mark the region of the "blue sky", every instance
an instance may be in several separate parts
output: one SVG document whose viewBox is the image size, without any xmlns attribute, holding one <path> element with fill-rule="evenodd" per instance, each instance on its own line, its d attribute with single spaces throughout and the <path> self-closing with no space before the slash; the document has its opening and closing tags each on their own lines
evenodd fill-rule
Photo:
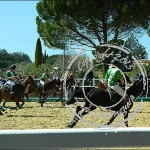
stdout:
<svg viewBox="0 0 150 150">
<path fill-rule="evenodd" d="M 19 52 L 23 52 L 29 55 L 32 61 L 34 61 L 34 55 L 36 42 L 38 37 L 37 28 L 35 20 L 37 15 L 38 15 L 36 9 L 36 5 L 39 1 L 0 1 L 0 48 L 2 49 L 6 49 L 9 53 L 18 51 Z M 145 46 L 148 53 L 148 59 L 150 59 L 150 38 L 146 35 L 145 35 L 141 38 L 140 39 L 140 43 L 144 46 Z M 60 50 L 51 50 L 48 48 L 44 46 L 43 41 L 42 44 L 42 48 L 44 53 L 45 49 L 48 55 L 59 54 L 63 52 Z"/>
</svg>

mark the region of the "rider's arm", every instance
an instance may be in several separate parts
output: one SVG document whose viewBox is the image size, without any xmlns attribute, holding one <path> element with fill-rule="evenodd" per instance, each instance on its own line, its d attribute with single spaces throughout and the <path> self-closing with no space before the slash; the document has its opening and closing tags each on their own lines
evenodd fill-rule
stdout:
<svg viewBox="0 0 150 150">
<path fill-rule="evenodd" d="M 118 70 L 116 73 L 116 77 L 119 81 L 120 80 L 121 85 L 124 85 L 125 82 L 123 77 L 120 71 Z"/>
<path fill-rule="evenodd" d="M 120 81 L 123 86 L 124 84 L 125 83 L 123 78 L 121 78 Z"/>
<path fill-rule="evenodd" d="M 107 70 L 104 80 L 104 86 L 107 90 L 108 86 L 108 81 L 107 83 L 109 76 L 108 72 Z"/>
<path fill-rule="evenodd" d="M 108 88 L 107 81 L 108 80 L 104 79 L 104 87 L 107 89 Z"/>
</svg>

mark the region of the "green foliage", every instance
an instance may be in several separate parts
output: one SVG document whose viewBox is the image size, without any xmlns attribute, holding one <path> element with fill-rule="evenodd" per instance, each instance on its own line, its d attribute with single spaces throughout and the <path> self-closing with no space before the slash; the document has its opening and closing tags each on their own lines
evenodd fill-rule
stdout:
<svg viewBox="0 0 150 150">
<path fill-rule="evenodd" d="M 150 79 L 150 62 L 146 62 L 148 63 L 144 64 L 144 67 L 146 71 L 148 79 Z"/>
<path fill-rule="evenodd" d="M 15 63 L 23 62 L 26 61 L 31 62 L 30 57 L 26 54 L 22 52 L 16 52 L 12 53 L 10 57 L 13 58 L 11 59 L 15 61 Z"/>
<path fill-rule="evenodd" d="M 96 49 L 97 45 L 98 44 L 103 42 L 108 43 L 111 39 L 115 44 L 118 39 L 123 39 L 132 34 L 132 33 L 139 34 L 144 30 L 149 28 L 150 17 L 149 5 L 150 7 L 150 0 L 132 0 L 128 1 L 120 0 L 116 1 L 112 0 L 81 0 L 60 0 L 62 1 L 56 0 L 41 0 L 37 5 L 37 11 L 39 16 L 37 16 L 36 20 L 38 33 L 43 40 L 45 45 L 48 47 L 53 47 L 63 49 L 64 47 L 64 42 L 67 44 L 71 44 L 72 41 L 74 45 L 85 45 Z"/>
<path fill-rule="evenodd" d="M 42 63 L 45 64 L 48 57 L 48 54 L 46 54 L 46 49 L 45 51 L 42 58 Z"/>
<path fill-rule="evenodd" d="M 46 63 L 52 65 L 53 67 L 56 63 L 57 65 L 58 60 L 62 60 L 63 55 L 62 57 L 62 55 L 53 55 L 51 56 L 50 56 L 47 58 Z M 62 61 L 61 62 L 59 65 L 62 65 Z"/>
<path fill-rule="evenodd" d="M 42 58 L 43 56 L 42 51 L 42 47 L 41 42 L 39 37 L 37 40 L 35 52 L 35 66 L 38 67 L 42 64 Z"/>
<path fill-rule="evenodd" d="M 150 38 L 150 27 L 147 32 L 147 33 Z"/>
<path fill-rule="evenodd" d="M 129 49 L 131 51 L 131 55 L 136 57 L 140 59 L 147 59 L 148 53 L 147 55 L 146 48 L 142 45 L 141 45 L 136 37 L 132 36 L 129 38 L 128 38 L 125 44 L 125 47 Z"/>
<path fill-rule="evenodd" d="M 27 62 L 31 62 L 30 58 L 27 54 L 20 52 L 8 53 L 7 50 L 3 49 L 0 49 L 0 69 L 4 70 L 8 70 L 6 69 L 10 68 L 11 65 L 17 63 Z"/>
<path fill-rule="evenodd" d="M 49 73 L 53 71 L 53 67 L 55 66 L 51 66 L 53 65 L 47 63 L 43 64 L 42 64 L 38 67 L 36 67 L 34 63 L 26 63 L 28 64 L 24 64 L 21 66 L 19 67 L 22 68 L 22 73 L 25 75 L 31 75 L 32 76 L 37 75 L 38 78 L 42 77 L 41 76 L 45 71 L 45 69 L 48 69 Z M 60 76 L 61 74 L 61 68 L 59 68 L 59 71 L 58 69 Z"/>
</svg>

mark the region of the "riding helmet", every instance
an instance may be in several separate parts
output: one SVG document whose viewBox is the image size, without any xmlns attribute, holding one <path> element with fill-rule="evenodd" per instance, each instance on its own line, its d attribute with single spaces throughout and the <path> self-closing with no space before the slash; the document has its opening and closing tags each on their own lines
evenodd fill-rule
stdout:
<svg viewBox="0 0 150 150">
<path fill-rule="evenodd" d="M 118 61 L 114 59 L 111 61 L 111 64 L 115 66 L 118 65 Z"/>
<path fill-rule="evenodd" d="M 11 69 L 13 69 L 17 68 L 16 65 L 11 65 Z"/>
<path fill-rule="evenodd" d="M 54 70 L 58 70 L 58 67 L 54 67 Z"/>
</svg>

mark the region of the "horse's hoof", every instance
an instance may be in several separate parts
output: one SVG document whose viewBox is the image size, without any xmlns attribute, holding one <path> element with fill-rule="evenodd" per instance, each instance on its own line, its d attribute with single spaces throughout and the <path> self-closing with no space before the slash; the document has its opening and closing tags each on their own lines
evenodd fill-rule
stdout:
<svg viewBox="0 0 150 150">
<path fill-rule="evenodd" d="M 19 110 L 19 106 L 18 108 L 17 106 L 16 111 Z"/>
<path fill-rule="evenodd" d="M 71 124 L 69 124 L 64 127 L 68 128 L 73 128 Z"/>
<path fill-rule="evenodd" d="M 68 125 L 65 126 L 68 128 L 72 128 L 78 123 L 75 121 L 70 122 Z"/>
<path fill-rule="evenodd" d="M 5 112 L 4 111 L 0 111 L 0 115 L 5 115 Z"/>
<path fill-rule="evenodd" d="M 109 126 L 109 123 L 106 123 L 103 125 L 108 126 Z"/>
<path fill-rule="evenodd" d="M 66 103 L 64 102 L 60 103 L 63 105 L 61 106 L 66 106 Z"/>
<path fill-rule="evenodd" d="M 7 110 L 3 107 L 0 108 L 2 110 L 0 111 L 4 111 L 3 112 Z"/>
</svg>

